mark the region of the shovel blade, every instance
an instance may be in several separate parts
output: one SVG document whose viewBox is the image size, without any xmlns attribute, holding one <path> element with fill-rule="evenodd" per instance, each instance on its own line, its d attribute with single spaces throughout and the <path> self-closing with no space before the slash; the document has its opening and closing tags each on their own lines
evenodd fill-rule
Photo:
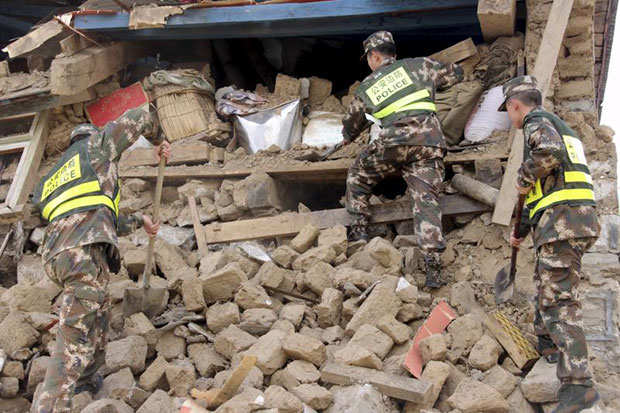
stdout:
<svg viewBox="0 0 620 413">
<path fill-rule="evenodd" d="M 499 271 L 496 276 L 494 285 L 495 289 L 495 298 L 496 304 L 500 304 L 505 302 L 511 299 L 513 295 L 514 291 L 514 276 L 511 272 L 511 266 L 509 265 Z"/>
<path fill-rule="evenodd" d="M 165 309 L 168 298 L 168 291 L 164 288 L 156 288 L 151 287 L 147 288 L 134 288 L 126 289 L 124 293 L 123 304 L 123 313 L 126 318 L 133 314 L 143 312 L 149 319 L 159 314 Z"/>
</svg>

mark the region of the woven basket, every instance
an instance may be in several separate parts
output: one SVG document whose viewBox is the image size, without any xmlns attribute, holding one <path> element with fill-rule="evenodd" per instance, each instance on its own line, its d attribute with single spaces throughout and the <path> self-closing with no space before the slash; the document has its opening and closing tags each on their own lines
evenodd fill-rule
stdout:
<svg viewBox="0 0 620 413">
<path fill-rule="evenodd" d="M 215 105 L 210 95 L 203 91 L 178 85 L 169 84 L 164 86 L 155 86 L 154 89 L 155 100 L 161 125 L 169 141 L 171 142 L 201 133 L 205 131 L 209 124 L 209 113 L 215 112 Z"/>
</svg>

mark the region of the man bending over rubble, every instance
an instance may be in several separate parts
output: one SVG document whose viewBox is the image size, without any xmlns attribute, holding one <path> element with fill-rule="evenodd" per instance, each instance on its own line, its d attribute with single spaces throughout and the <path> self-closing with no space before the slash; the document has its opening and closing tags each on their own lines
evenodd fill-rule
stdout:
<svg viewBox="0 0 620 413">
<path fill-rule="evenodd" d="M 380 31 L 369 36 L 363 43 L 366 58 L 372 73 L 361 84 L 343 119 L 343 135 L 346 143 L 352 141 L 374 121 L 382 127 L 379 138 L 371 143 L 357 158 L 347 174 L 346 208 L 352 216 L 351 240 L 368 240 L 369 200 L 373 189 L 381 179 L 395 172 L 400 172 L 407 183 L 413 202 L 413 220 L 417 242 L 423 253 L 426 266 L 426 287 L 439 288 L 442 284 L 440 255 L 445 247 L 439 198 L 440 186 L 444 177 L 444 157 L 446 148 L 440 122 L 435 114 L 434 94 L 437 88 L 447 88 L 461 81 L 464 73 L 460 67 L 451 63 L 443 64 L 425 57 L 396 60 L 396 50 L 392 35 L 386 31 Z"/>
<path fill-rule="evenodd" d="M 504 101 L 498 110 L 507 112 L 515 128 L 523 129 L 526 144 L 524 160 L 518 174 L 516 185 L 519 193 L 526 196 L 524 214 L 517 238 L 511 237 L 511 244 L 517 248 L 532 227 L 536 261 L 534 278 L 538 292 L 537 308 L 534 323 L 535 331 L 538 337 L 538 349 L 548 360 L 557 362 L 557 375 L 563 384 L 559 392 L 560 405 L 552 412 L 557 413 L 579 412 L 592 406 L 600 397 L 594 389 L 588 365 L 588 349 L 582 325 L 582 311 L 578 290 L 582 255 L 595 243 L 600 231 L 591 177 L 580 138 L 564 121 L 543 109 L 541 93 L 533 76 L 521 76 L 510 81 L 503 86 Z"/>
<path fill-rule="evenodd" d="M 131 232 L 143 225 L 149 237 L 155 236 L 160 226 L 147 216 L 119 216 L 120 188 L 118 178 L 118 163 L 122 153 L 142 135 L 155 145 L 156 158 L 162 155 L 168 160 L 171 148 L 160 133 L 157 120 L 142 109 L 131 109 L 115 121 L 108 123 L 102 131 L 89 124 L 78 125 L 72 132 L 70 146 L 53 168 L 41 181 L 35 191 L 34 198 L 43 218 L 50 222 L 45 233 L 42 253 L 46 272 L 50 279 L 63 288 L 56 343 L 46 374 L 42 392 L 34 411 L 41 413 L 71 412 L 73 395 L 80 376 L 86 384 L 103 362 L 108 324 L 109 298 L 107 292 L 110 271 L 117 272 L 120 267 L 117 235 Z"/>
</svg>

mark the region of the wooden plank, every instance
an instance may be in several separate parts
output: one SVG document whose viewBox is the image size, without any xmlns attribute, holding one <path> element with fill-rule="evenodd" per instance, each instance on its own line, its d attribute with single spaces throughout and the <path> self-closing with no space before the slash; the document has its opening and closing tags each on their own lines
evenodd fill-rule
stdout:
<svg viewBox="0 0 620 413">
<path fill-rule="evenodd" d="M 89 90 L 85 90 L 73 96 L 64 96 L 52 95 L 49 88 L 49 89 L 33 91 L 24 96 L 7 98 L 6 95 L 0 102 L 0 117 L 12 116 L 32 112 L 39 112 L 56 107 L 91 100 L 95 95 Z"/>
<path fill-rule="evenodd" d="M 204 228 L 201 224 L 197 208 L 195 199 L 193 195 L 189 194 L 187 197 L 189 207 L 192 219 L 194 231 L 198 246 L 198 249 L 201 257 L 208 253 L 207 246 L 207 241 L 205 235 Z"/>
<path fill-rule="evenodd" d="M 540 356 L 526 341 L 524 344 L 524 339 L 520 333 L 511 333 L 503 327 L 501 323 L 496 319 L 494 315 L 487 315 L 481 308 L 477 308 L 472 311 L 476 316 L 485 326 L 503 347 L 519 369 L 529 368 Z M 513 326 L 513 330 L 517 327 Z"/>
<path fill-rule="evenodd" d="M 51 66 L 51 93 L 59 95 L 76 95 L 112 75 L 146 54 L 147 48 L 140 43 L 118 42 L 102 48 L 94 46 L 85 49 L 72 56 L 66 57 L 60 55 L 53 60 Z"/>
<path fill-rule="evenodd" d="M 332 161 L 281 167 L 261 168 L 224 169 L 211 166 L 172 169 L 167 168 L 165 178 L 175 180 L 200 179 L 219 179 L 244 178 L 255 172 L 264 172 L 274 177 L 291 180 L 302 178 L 340 179 L 346 176 L 353 159 L 341 159 Z M 137 149 L 124 156 L 120 164 L 121 168 L 120 177 L 125 178 L 155 179 L 157 175 L 157 168 L 135 168 L 135 167 L 156 165 L 150 149 Z M 202 164 L 213 161 L 214 154 L 199 145 L 173 146 L 169 165 L 177 165 Z M 491 151 L 489 152 L 450 153 L 444 159 L 445 164 L 463 163 L 474 162 L 478 160 L 508 159 L 508 153 L 503 151 Z"/>
<path fill-rule="evenodd" d="M 351 218 L 345 208 L 331 210 L 317 211 L 306 213 L 284 213 L 277 216 L 210 224 L 205 226 L 206 237 L 209 243 L 221 243 L 257 239 L 271 238 L 281 236 L 290 236 L 299 233 L 306 224 L 310 223 L 322 229 L 338 225 L 350 226 Z M 371 223 L 379 223 L 394 222 L 412 219 L 413 215 L 412 207 L 409 200 L 405 200 L 371 206 Z M 448 195 L 439 199 L 443 215 L 447 216 L 490 211 L 491 208 L 479 202 L 462 195 Z"/>
<path fill-rule="evenodd" d="M 6 225 L 14 223 L 19 221 L 23 221 L 28 219 L 30 215 L 30 209 L 23 205 L 24 204 L 11 208 L 5 205 L 0 207 L 0 225 Z"/>
<path fill-rule="evenodd" d="M 445 63 L 451 62 L 452 63 L 457 63 L 478 54 L 478 51 L 471 37 L 467 39 L 445 49 L 441 51 L 429 56 L 429 58 Z"/>
<path fill-rule="evenodd" d="M 212 161 L 213 157 L 212 151 L 212 147 L 206 144 L 194 144 L 184 146 L 172 145 L 171 157 L 167 164 L 168 166 L 173 165 L 184 165 L 201 164 Z M 148 148 L 138 148 L 124 154 L 120 163 L 121 168 L 141 166 L 152 166 L 157 165 L 158 161 L 154 158 L 152 149 Z"/>
<path fill-rule="evenodd" d="M 56 20 L 51 20 L 11 43 L 2 50 L 7 53 L 11 59 L 33 51 L 45 44 L 47 42 L 59 36 L 63 35 L 63 28 Z"/>
<path fill-rule="evenodd" d="M 426 403 L 430 396 L 432 385 L 427 382 L 407 377 L 395 375 L 372 369 L 337 364 L 333 362 L 327 362 L 321 370 L 321 380 L 328 383 L 347 386 L 362 383 L 368 383 L 373 385 L 379 392 L 390 397 L 417 403 Z"/>
<path fill-rule="evenodd" d="M 543 101 L 547 93 L 555 67 L 574 0 L 554 0 L 545 29 L 534 68 L 531 74 L 537 78 L 540 89 L 543 95 Z M 522 130 L 518 130 L 513 140 L 510 155 L 504 176 L 498 200 L 493 214 L 492 223 L 509 226 L 518 195 L 515 186 L 518 171 L 523 160 L 524 138 Z"/>
<path fill-rule="evenodd" d="M 17 170 L 6 200 L 7 206 L 14 209 L 17 205 L 24 204 L 27 200 L 31 190 L 37 178 L 37 174 L 32 172 L 38 170 L 44 151 L 49 128 L 50 111 L 46 110 L 38 115 L 35 120 L 36 125 L 34 133 L 23 153 Z"/>
<path fill-rule="evenodd" d="M 303 164 L 282 167 L 260 168 L 223 169 L 212 166 L 198 166 L 192 167 L 166 168 L 165 176 L 168 181 L 194 179 L 228 179 L 243 178 L 248 176 L 255 172 L 264 172 L 275 178 L 286 180 L 303 179 L 335 179 L 340 180 L 345 176 L 352 161 L 348 159 L 335 161 L 323 162 L 309 165 Z M 157 168 L 133 168 L 119 172 L 121 178 L 155 179 L 157 175 Z"/>
</svg>

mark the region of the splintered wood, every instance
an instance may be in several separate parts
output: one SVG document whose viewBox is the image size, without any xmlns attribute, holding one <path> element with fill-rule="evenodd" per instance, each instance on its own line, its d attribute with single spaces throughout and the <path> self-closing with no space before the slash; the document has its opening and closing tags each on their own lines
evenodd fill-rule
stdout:
<svg viewBox="0 0 620 413">
<path fill-rule="evenodd" d="M 218 407 L 233 397 L 251 370 L 255 365 L 258 357 L 250 355 L 246 355 L 242 360 L 238 367 L 235 369 L 230 377 L 225 383 L 221 389 L 212 389 L 205 392 L 196 389 L 192 389 L 191 394 L 193 397 L 207 402 L 207 408 L 214 408 Z"/>
</svg>

